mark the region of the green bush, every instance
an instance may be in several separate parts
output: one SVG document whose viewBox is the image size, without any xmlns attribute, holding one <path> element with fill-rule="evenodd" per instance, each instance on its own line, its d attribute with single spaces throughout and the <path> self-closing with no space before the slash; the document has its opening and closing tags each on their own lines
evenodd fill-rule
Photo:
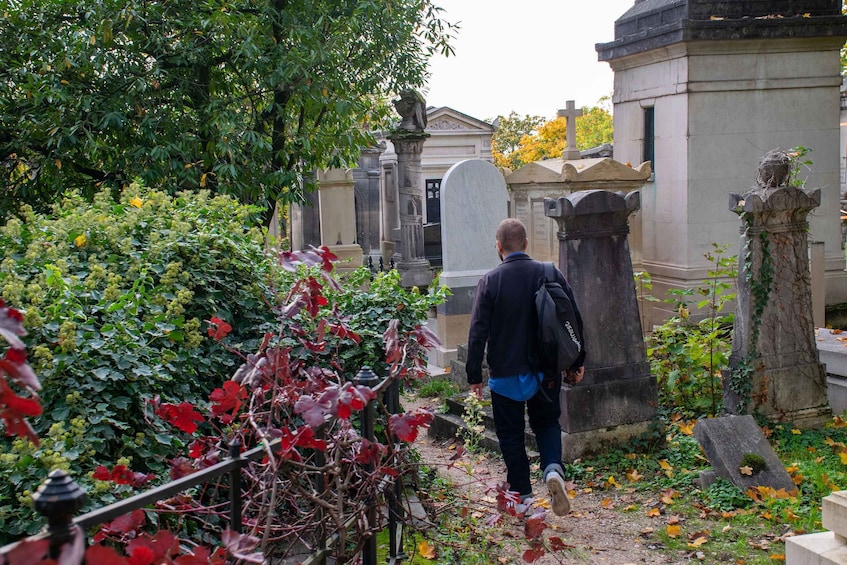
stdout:
<svg viewBox="0 0 847 565">
<path fill-rule="evenodd" d="M 257 227 L 258 210 L 240 205 L 230 197 L 212 197 L 207 193 L 187 193 L 172 197 L 133 183 L 117 202 L 104 191 L 91 203 L 74 194 L 67 194 L 48 217 L 24 208 L 22 216 L 9 218 L 0 232 L 0 245 L 5 253 L 0 268 L 0 295 L 25 311 L 31 365 L 43 383 L 44 415 L 33 423 L 41 434 L 54 423 L 82 417 L 86 427 L 86 438 L 95 459 L 105 464 L 129 456 L 135 470 L 148 470 L 152 456 L 170 453 L 177 440 L 167 434 L 157 434 L 139 443 L 136 434 L 147 432 L 152 411 L 145 404 L 151 399 L 203 402 L 210 390 L 232 375 L 238 359 L 205 334 L 204 321 L 216 315 L 232 324 L 230 342 L 252 351 L 265 329 L 274 329 L 273 314 L 269 304 L 272 263 L 266 255 L 262 233 Z"/>
<path fill-rule="evenodd" d="M 425 322 L 429 311 L 444 301 L 448 291 L 445 287 L 432 286 L 423 293 L 416 287 L 407 290 L 400 287 L 400 273 L 395 270 L 377 273 L 371 281 L 371 272 L 366 268 L 361 268 L 349 274 L 344 280 L 341 288 L 334 290 L 327 289 L 327 297 L 331 303 L 335 303 L 340 311 L 350 316 L 347 322 L 351 330 L 358 333 L 362 340 L 358 347 L 339 350 L 336 360 L 342 368 L 342 373 L 353 375 L 364 365 L 369 365 L 378 376 L 384 376 L 386 368 L 383 335 L 392 320 L 398 320 L 398 331 L 409 331 Z"/>
</svg>

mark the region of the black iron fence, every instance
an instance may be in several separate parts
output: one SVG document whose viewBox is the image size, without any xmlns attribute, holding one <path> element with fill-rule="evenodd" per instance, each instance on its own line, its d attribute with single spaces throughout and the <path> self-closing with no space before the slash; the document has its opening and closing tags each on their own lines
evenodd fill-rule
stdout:
<svg viewBox="0 0 847 565">
<path fill-rule="evenodd" d="M 75 517 L 84 504 L 86 494 L 66 472 L 54 470 L 33 496 L 36 511 L 46 518 L 47 523 L 42 533 L 27 539 L 50 539 L 51 556 L 58 556 L 62 546 L 72 540 L 77 531 L 85 532 L 95 526 L 109 522 L 120 516 L 170 498 L 186 490 L 209 483 L 227 474 L 230 482 L 230 505 L 229 528 L 235 532 L 242 533 L 241 471 L 248 463 L 259 460 L 280 445 L 281 438 L 241 453 L 241 446 L 238 442 L 230 444 L 228 457 L 216 464 L 186 476 L 112 504 Z M 402 475 L 398 475 L 393 482 L 393 492 L 386 493 L 389 537 L 388 564 L 395 564 L 407 559 L 402 550 L 404 514 L 401 504 L 403 489 Z M 367 367 L 363 367 L 354 378 L 354 384 L 373 388 L 377 398 L 381 395 L 390 415 L 400 413 L 399 380 L 388 378 L 380 379 Z M 361 556 L 363 565 L 377 565 L 377 547 L 376 538 L 379 503 L 375 499 L 367 504 L 367 522 L 373 529 L 364 543 Z M 340 538 L 338 533 L 328 536 L 319 524 L 318 548 L 307 558 L 301 561 L 301 565 L 324 565 L 332 555 L 335 542 Z M 361 419 L 361 435 L 370 441 L 374 441 L 375 400 L 371 400 L 363 411 Z M 19 543 L 19 541 L 0 548 L 0 560 Z M 348 526 L 353 524 L 357 516 L 351 516 Z M 396 446 L 400 443 L 392 438 Z M 374 471 L 372 464 L 368 471 Z"/>
</svg>

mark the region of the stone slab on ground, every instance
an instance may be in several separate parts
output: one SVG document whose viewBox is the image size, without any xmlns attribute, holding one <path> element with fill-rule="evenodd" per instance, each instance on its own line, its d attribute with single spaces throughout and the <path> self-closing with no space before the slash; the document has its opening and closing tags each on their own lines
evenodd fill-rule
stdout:
<svg viewBox="0 0 847 565">
<path fill-rule="evenodd" d="M 786 563 L 790 565 L 842 565 L 847 564 L 847 548 L 834 532 L 822 532 L 787 538 L 785 547 Z"/>
<path fill-rule="evenodd" d="M 796 491 L 796 486 L 751 415 L 729 416 L 699 420 L 694 428 L 694 434 L 718 476 L 730 481 L 743 491 L 758 486 L 767 486 L 778 490 L 783 488 L 788 492 Z M 759 455 L 764 459 L 767 468 L 751 475 L 747 475 L 740 472 L 743 456 L 748 453 Z"/>
</svg>

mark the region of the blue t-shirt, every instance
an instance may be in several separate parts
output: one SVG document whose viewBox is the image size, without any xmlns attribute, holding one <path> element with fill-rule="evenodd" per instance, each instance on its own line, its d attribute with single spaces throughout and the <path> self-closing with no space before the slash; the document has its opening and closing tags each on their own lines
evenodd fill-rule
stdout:
<svg viewBox="0 0 847 565">
<path fill-rule="evenodd" d="M 495 377 L 489 378 L 489 387 L 491 391 L 516 401 L 525 401 L 533 397 L 538 390 L 540 381 L 543 377 L 542 372 L 535 374 L 525 374 L 507 377 Z"/>
</svg>

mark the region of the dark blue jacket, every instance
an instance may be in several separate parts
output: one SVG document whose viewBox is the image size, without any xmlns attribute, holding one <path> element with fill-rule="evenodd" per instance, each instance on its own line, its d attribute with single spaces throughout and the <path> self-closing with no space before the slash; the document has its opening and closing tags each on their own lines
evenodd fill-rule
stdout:
<svg viewBox="0 0 847 565">
<path fill-rule="evenodd" d="M 466 365 L 468 384 L 482 383 L 481 366 L 487 343 L 488 347 L 487 358 L 491 378 L 506 377 L 537 372 L 537 368 L 532 366 L 531 353 L 537 330 L 534 296 L 543 275 L 543 264 L 522 253 L 510 254 L 499 266 L 485 274 L 476 287 L 470 325 Z M 561 272 L 556 268 L 556 275 L 571 300 L 574 307 L 580 332 L 584 339 L 581 317 L 571 289 Z M 583 366 L 586 346 L 583 341 L 583 352 L 573 367 Z"/>
</svg>

